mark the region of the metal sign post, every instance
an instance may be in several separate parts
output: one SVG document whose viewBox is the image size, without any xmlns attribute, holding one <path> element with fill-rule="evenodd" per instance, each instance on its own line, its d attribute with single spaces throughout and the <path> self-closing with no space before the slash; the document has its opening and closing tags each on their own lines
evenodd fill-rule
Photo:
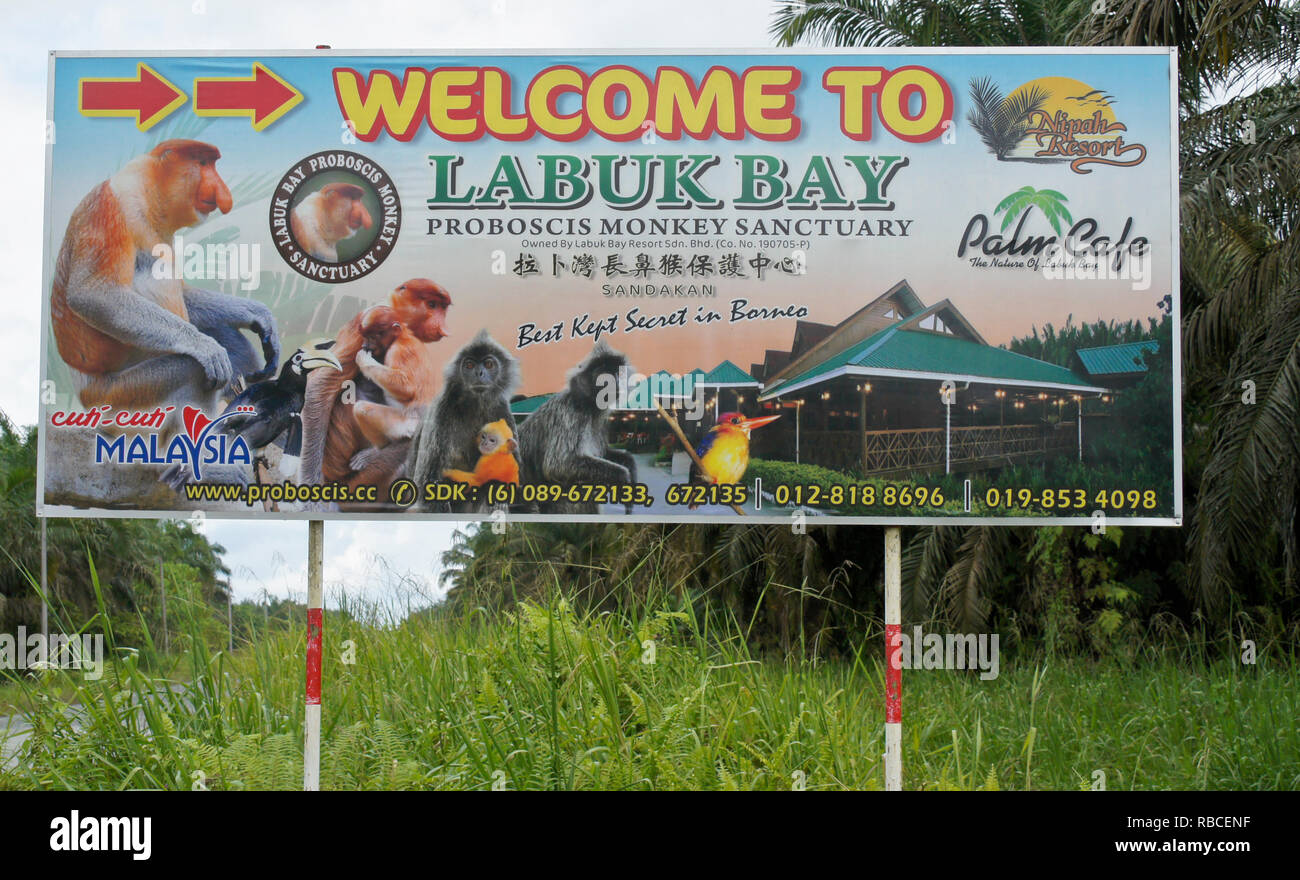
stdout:
<svg viewBox="0 0 1300 880">
<path fill-rule="evenodd" d="M 901 790 L 902 769 L 901 760 L 901 538 L 900 527 L 890 526 L 885 531 L 885 624 L 886 646 L 885 695 L 886 713 L 885 736 L 885 788 L 889 791 Z"/>
<path fill-rule="evenodd" d="M 304 791 L 318 791 L 320 774 L 320 745 L 323 600 L 322 576 L 323 558 L 323 520 L 311 520 L 308 524 L 308 591 L 307 606 L 308 636 L 306 662 L 306 701 L 305 710 Z"/>
<path fill-rule="evenodd" d="M 161 612 L 163 635 L 163 648 L 164 654 L 170 654 L 170 644 L 167 614 L 164 569 L 164 565 L 162 561 L 159 562 L 159 586 L 161 606 Z"/>
<path fill-rule="evenodd" d="M 43 642 L 48 646 L 48 596 L 47 563 L 47 531 L 46 518 L 42 516 L 40 520 L 41 583 L 41 629 Z"/>
</svg>

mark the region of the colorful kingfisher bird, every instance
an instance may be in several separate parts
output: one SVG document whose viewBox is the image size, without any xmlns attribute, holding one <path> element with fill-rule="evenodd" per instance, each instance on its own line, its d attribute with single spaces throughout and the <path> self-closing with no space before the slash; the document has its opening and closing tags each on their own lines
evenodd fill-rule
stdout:
<svg viewBox="0 0 1300 880">
<path fill-rule="evenodd" d="M 697 465 L 692 465 L 691 482 L 708 484 L 721 483 L 739 483 L 744 476 L 749 460 L 750 436 L 752 429 L 774 422 L 780 415 L 747 418 L 739 412 L 723 413 L 703 439 L 696 451 L 703 465 L 703 474 Z"/>
</svg>

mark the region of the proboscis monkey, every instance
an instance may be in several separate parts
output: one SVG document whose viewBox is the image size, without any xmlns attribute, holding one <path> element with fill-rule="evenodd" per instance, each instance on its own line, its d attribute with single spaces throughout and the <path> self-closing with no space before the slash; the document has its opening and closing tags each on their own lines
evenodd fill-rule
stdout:
<svg viewBox="0 0 1300 880">
<path fill-rule="evenodd" d="M 307 195 L 292 211 L 290 217 L 291 232 L 298 243 L 306 252 L 317 259 L 333 263 L 339 260 L 337 249 L 338 243 L 355 235 L 363 228 L 372 229 L 373 220 L 363 203 L 364 190 L 359 185 L 339 182 L 327 184 L 318 191 Z"/>
<path fill-rule="evenodd" d="M 393 440 L 409 439 L 415 431 L 421 411 L 436 395 L 439 370 L 431 345 L 421 342 L 401 320 L 396 311 L 389 305 L 379 305 L 364 311 L 361 321 L 362 345 L 355 362 L 362 376 L 374 383 L 383 393 L 383 401 L 358 400 L 353 407 L 354 416 L 363 435 L 372 446 L 383 447 Z"/>
<path fill-rule="evenodd" d="M 355 382 L 359 374 L 355 359 L 362 346 L 361 317 L 359 313 L 338 332 L 333 350 L 341 365 L 341 371 L 316 371 L 309 377 L 306 403 L 302 412 L 303 442 L 299 482 L 304 485 L 319 485 L 324 479 L 332 482 L 350 480 L 357 475 L 350 461 L 356 453 L 369 445 L 354 417 L 352 404 L 342 400 L 345 381 Z M 446 335 L 444 325 L 451 298 L 441 286 L 427 278 L 408 280 L 391 293 L 389 303 L 401 321 L 417 339 L 425 343 L 436 342 Z M 390 472 L 405 459 L 404 450 L 398 448 L 384 465 Z M 383 473 L 375 473 L 373 485 L 382 480 Z M 400 444 L 392 443 L 390 449 Z"/>
<path fill-rule="evenodd" d="M 84 198 L 71 215 L 55 267 L 51 296 L 51 318 L 57 349 L 75 375 L 81 402 L 85 407 L 107 404 L 117 408 L 188 404 L 215 412 L 220 393 L 241 375 L 251 382 L 270 377 L 278 366 L 281 345 L 270 309 L 255 301 L 193 287 L 178 279 L 154 277 L 155 246 L 171 243 L 177 230 L 198 224 L 214 210 L 231 211 L 232 195 L 214 166 L 221 154 L 214 145 L 192 140 L 172 139 L 133 159 Z M 242 330 L 252 330 L 261 340 L 262 364 Z"/>
<path fill-rule="evenodd" d="M 478 435 L 478 448 L 480 455 L 473 472 L 451 469 L 443 471 L 443 478 L 479 487 L 493 481 L 515 484 L 519 483 L 519 466 L 514 454 L 517 444 L 512 431 L 504 419 L 484 425 Z"/>
</svg>

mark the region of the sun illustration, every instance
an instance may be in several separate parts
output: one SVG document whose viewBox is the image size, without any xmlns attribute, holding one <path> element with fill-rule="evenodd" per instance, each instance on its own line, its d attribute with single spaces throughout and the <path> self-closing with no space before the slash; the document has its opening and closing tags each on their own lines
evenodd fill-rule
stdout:
<svg viewBox="0 0 1300 880">
<path fill-rule="evenodd" d="M 1036 89 L 1046 96 L 1039 105 L 1042 112 L 1055 121 L 1059 113 L 1064 112 L 1067 118 L 1074 120 L 1092 120 L 1099 111 L 1103 122 L 1107 127 L 1118 122 L 1113 106 L 1118 101 L 1110 92 L 1068 77 L 1056 76 L 1046 76 L 1027 82 L 1011 92 L 1008 99 L 1031 93 Z M 1027 134 L 1007 154 L 1007 158 L 1032 158 L 1039 148 L 1035 135 Z M 1113 139 L 1114 135 L 1078 133 L 1075 138 L 1082 142 Z M 1032 116 L 1036 124 L 1041 118 L 1037 113 Z"/>
</svg>

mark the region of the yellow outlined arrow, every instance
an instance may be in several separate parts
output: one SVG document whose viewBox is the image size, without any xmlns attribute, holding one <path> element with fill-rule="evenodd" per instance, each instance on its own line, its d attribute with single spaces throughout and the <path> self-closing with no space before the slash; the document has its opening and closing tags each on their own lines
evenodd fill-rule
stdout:
<svg viewBox="0 0 1300 880">
<path fill-rule="evenodd" d="M 260 62 L 254 62 L 251 77 L 218 77 L 194 78 L 194 113 L 199 116 L 212 117 L 249 117 L 254 131 L 261 131 L 281 118 L 303 100 L 303 94 Z"/>
<path fill-rule="evenodd" d="M 91 117 L 134 117 L 139 131 L 146 131 L 189 100 L 186 94 L 147 64 L 138 61 L 135 77 L 82 78 L 78 82 L 78 107 L 81 115 Z"/>
</svg>

